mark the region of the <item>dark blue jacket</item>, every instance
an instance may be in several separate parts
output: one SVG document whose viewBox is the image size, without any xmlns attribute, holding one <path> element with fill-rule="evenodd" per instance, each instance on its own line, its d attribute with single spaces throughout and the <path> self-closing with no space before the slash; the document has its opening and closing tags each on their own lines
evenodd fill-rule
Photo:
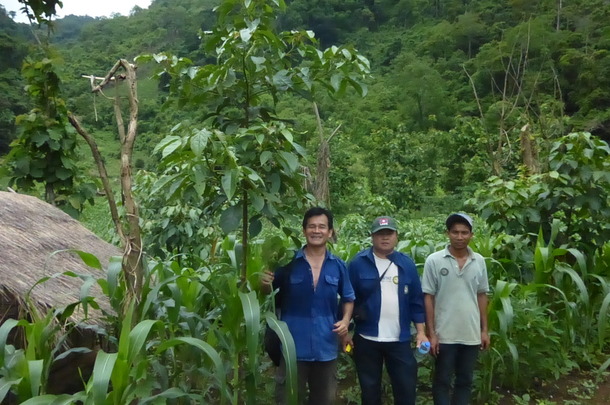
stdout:
<svg viewBox="0 0 610 405">
<path fill-rule="evenodd" d="M 356 296 L 354 312 L 355 333 L 371 336 L 378 336 L 378 325 L 381 307 L 381 290 L 378 272 L 371 247 L 358 253 L 351 261 L 348 266 L 349 277 Z M 401 330 L 399 340 L 402 342 L 411 339 L 410 326 L 411 322 L 416 323 L 425 323 L 425 317 L 424 302 L 420 279 L 414 262 L 409 256 L 399 251 L 395 251 L 386 257 L 393 262 L 398 268 L 399 318 Z"/>
</svg>

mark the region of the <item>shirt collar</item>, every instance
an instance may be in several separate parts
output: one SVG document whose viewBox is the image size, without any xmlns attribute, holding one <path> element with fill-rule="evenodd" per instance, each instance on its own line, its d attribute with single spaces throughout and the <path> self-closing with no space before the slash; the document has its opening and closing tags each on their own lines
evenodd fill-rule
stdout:
<svg viewBox="0 0 610 405">
<path fill-rule="evenodd" d="M 468 246 L 467 245 L 468 257 L 470 260 L 474 260 L 474 251 Z M 449 244 L 447 244 L 444 250 L 444 257 L 449 257 L 447 256 L 453 257 L 449 250 Z"/>
<path fill-rule="evenodd" d="M 305 255 L 304 250 L 305 246 L 298 250 L 295 256 L 295 259 L 299 259 L 301 258 L 305 259 Z M 331 253 L 330 253 L 328 249 L 326 249 L 325 254 L 325 260 L 331 259 L 335 259 L 336 257 Z"/>
</svg>

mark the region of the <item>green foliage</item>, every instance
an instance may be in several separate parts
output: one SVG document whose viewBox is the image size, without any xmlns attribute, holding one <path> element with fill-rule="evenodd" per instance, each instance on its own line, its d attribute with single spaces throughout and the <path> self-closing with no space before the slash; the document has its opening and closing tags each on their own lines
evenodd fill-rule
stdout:
<svg viewBox="0 0 610 405">
<path fill-rule="evenodd" d="M 26 88 L 36 107 L 27 114 L 19 115 L 16 122 L 22 127 L 22 135 L 11 144 L 11 151 L 7 158 L 6 169 L 11 177 L 10 185 L 27 191 L 32 189 L 37 182 L 45 185 L 45 196 L 48 202 L 59 206 L 72 215 L 77 215 L 83 208 L 84 202 L 91 202 L 96 190 L 95 184 L 79 176 L 79 157 L 77 153 L 77 134 L 68 122 L 65 102 L 60 98 L 59 77 L 55 72 L 52 59 L 45 58 L 40 61 L 27 61 L 23 67 L 23 74 L 28 84 Z"/>
<path fill-rule="evenodd" d="M 587 251 L 594 250 L 610 237 L 610 232 L 604 224 L 605 219 L 610 213 L 610 179 L 608 170 L 610 163 L 610 150 L 606 143 L 586 133 L 575 133 L 562 138 L 553 144 L 548 160 L 548 171 L 535 175 L 528 176 L 523 174 L 517 179 L 504 181 L 497 177 L 490 178 L 485 188 L 479 190 L 469 203 L 478 208 L 492 230 L 516 234 L 535 234 L 541 226 L 545 238 L 550 238 L 553 220 L 562 221 L 558 236 L 558 243 L 572 242 Z"/>
<path fill-rule="evenodd" d="M 341 95 L 350 86 L 362 94 L 367 92 L 361 81 L 368 73 L 368 60 L 349 47 L 332 47 L 323 51 L 317 49 L 313 32 L 307 31 L 274 32 L 273 23 L 277 11 L 284 8 L 283 2 L 258 1 L 223 2 L 218 10 L 218 25 L 204 36 L 206 50 L 216 56 L 216 62 L 196 67 L 191 60 L 164 54 L 139 57 L 140 61 L 153 59 L 164 67 L 160 75 L 170 77 L 170 100 L 187 109 L 198 109 L 201 122 L 184 121 L 173 128 L 171 133 L 154 150 L 161 155 L 159 178 L 148 182 L 151 188 L 142 190 L 141 195 L 155 198 L 161 192 L 165 215 L 160 225 L 156 220 L 148 227 L 156 244 L 171 251 L 196 249 L 201 257 L 201 246 L 193 247 L 191 242 L 193 234 L 209 234 L 210 227 L 216 225 L 226 234 L 234 232 L 240 227 L 245 241 L 261 232 L 263 218 L 277 227 L 297 209 L 310 205 L 311 198 L 303 188 L 301 165 L 304 149 L 294 141 L 293 129 L 275 115 L 275 105 L 281 93 L 288 91 L 311 98 L 321 91 Z M 187 215 L 199 218 L 194 229 L 175 220 L 176 225 L 168 228 L 169 222 Z M 145 201 L 145 205 L 152 208 L 158 205 L 154 201 Z M 248 244 L 244 243 L 243 255 L 247 255 Z M 285 229 L 286 234 L 295 234 L 291 229 Z M 212 222 L 214 215 L 220 220 Z M 244 279 L 247 271 L 241 271 Z"/>
</svg>

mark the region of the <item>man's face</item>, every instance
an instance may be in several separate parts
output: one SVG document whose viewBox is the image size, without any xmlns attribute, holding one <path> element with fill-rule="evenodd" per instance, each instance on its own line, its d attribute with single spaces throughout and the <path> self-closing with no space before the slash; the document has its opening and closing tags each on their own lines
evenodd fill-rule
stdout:
<svg viewBox="0 0 610 405">
<path fill-rule="evenodd" d="M 388 254 L 392 252 L 397 244 L 398 240 L 397 232 L 393 230 L 389 229 L 383 229 L 373 233 L 372 238 L 374 251 L 380 253 L 384 254 Z"/>
<path fill-rule="evenodd" d="M 319 215 L 317 216 L 313 216 L 308 219 L 307 224 L 304 230 L 304 234 L 306 238 L 307 245 L 314 247 L 325 246 L 328 240 L 332 237 L 333 231 L 332 229 L 329 229 L 328 219 L 326 215 Z"/>
<path fill-rule="evenodd" d="M 455 223 L 447 233 L 449 238 L 450 244 L 454 249 L 465 249 L 468 245 L 473 235 L 470 229 L 467 225 L 460 223 Z"/>
</svg>

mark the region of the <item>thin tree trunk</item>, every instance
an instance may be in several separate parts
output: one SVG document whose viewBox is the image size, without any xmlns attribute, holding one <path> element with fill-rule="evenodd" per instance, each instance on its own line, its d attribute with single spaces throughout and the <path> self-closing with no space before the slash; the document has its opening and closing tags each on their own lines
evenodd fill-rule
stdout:
<svg viewBox="0 0 610 405">
<path fill-rule="evenodd" d="M 330 150 L 329 145 L 330 141 L 340 128 L 340 124 L 326 140 L 317 104 L 314 101 L 313 106 L 316 117 L 320 139 L 320 144 L 317 155 L 317 170 L 314 183 L 314 187 L 313 193 L 316 198 L 330 208 L 330 194 L 329 183 L 330 161 Z"/>
<path fill-rule="evenodd" d="M 520 140 L 523 164 L 527 169 L 530 174 L 535 174 L 539 172 L 538 156 L 537 149 L 534 142 L 529 129 L 529 125 L 527 124 L 521 128 Z"/>
<path fill-rule="evenodd" d="M 133 151 L 133 147 L 137 134 L 138 106 L 136 67 L 124 59 L 119 59 L 98 86 L 93 87 L 92 92 L 100 92 L 105 85 L 114 79 L 117 86 L 120 80 L 126 80 L 128 87 L 129 109 L 129 122 L 126 132 L 121 112 L 118 93 L 115 98 L 115 113 L 121 145 L 121 166 L 120 173 L 122 196 L 126 218 L 126 225 L 124 229 L 124 242 L 123 270 L 128 288 L 129 297 L 126 301 L 126 305 L 134 301 L 139 302 L 141 295 L 143 277 L 142 248 L 141 232 L 139 224 L 139 216 L 138 207 L 133 197 L 132 183 L 131 159 Z M 125 69 L 125 74 L 116 75 L 119 68 Z"/>
<path fill-rule="evenodd" d="M 125 235 L 124 235 L 115 199 L 110 184 L 107 172 L 99 149 L 95 140 L 80 124 L 76 117 L 72 113 L 68 113 L 68 117 L 71 124 L 76 130 L 86 141 L 90 148 L 99 173 L 109 206 L 112 220 L 116 231 L 119 236 L 121 241 L 125 244 Z"/>
</svg>

